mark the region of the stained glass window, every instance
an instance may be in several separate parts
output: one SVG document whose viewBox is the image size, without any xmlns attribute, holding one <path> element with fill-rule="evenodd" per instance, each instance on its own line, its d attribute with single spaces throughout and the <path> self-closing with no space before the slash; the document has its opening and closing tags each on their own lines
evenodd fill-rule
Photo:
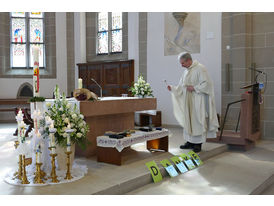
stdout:
<svg viewBox="0 0 274 206">
<path fill-rule="evenodd" d="M 11 12 L 11 66 L 14 68 L 33 68 L 33 58 L 32 49 L 35 44 L 40 47 L 39 67 L 43 69 L 45 60 L 44 57 L 44 52 L 45 48 L 44 43 L 44 19 L 43 12 Z"/>
<path fill-rule="evenodd" d="M 26 39 L 25 34 L 26 34 L 25 29 L 25 19 L 23 18 L 12 18 L 11 22 L 12 26 L 11 25 L 12 29 L 12 41 L 16 43 L 25 43 Z"/>
<path fill-rule="evenodd" d="M 98 15 L 98 29 L 99 33 L 101 31 L 107 31 L 108 29 L 108 13 L 106 12 L 100 12 Z"/>
<path fill-rule="evenodd" d="M 12 57 L 13 67 L 26 67 L 26 45 L 24 44 L 12 44 Z"/>
<path fill-rule="evenodd" d="M 106 31 L 98 33 L 98 53 L 102 54 L 107 53 L 108 53 L 108 33 L 109 32 Z"/>
<path fill-rule="evenodd" d="M 105 12 L 99 12 L 98 15 L 98 22 L 97 26 L 98 30 L 97 37 L 97 53 L 100 54 L 106 54 L 111 53 L 122 52 L 122 12 L 113 12 L 109 13 Z"/>
<path fill-rule="evenodd" d="M 115 29 L 121 29 L 122 27 L 122 12 L 113 12 L 112 15 L 112 30 Z"/>
<path fill-rule="evenodd" d="M 116 30 L 112 31 L 112 42 L 111 47 L 112 45 L 111 50 L 113 52 L 118 52 L 122 51 L 122 30 Z"/>
<path fill-rule="evenodd" d="M 25 12 L 12 12 L 12 17 L 25 17 Z"/>
<path fill-rule="evenodd" d="M 29 20 L 30 36 L 30 42 L 38 42 L 42 43 L 43 41 L 43 19 L 31 19 Z"/>
</svg>

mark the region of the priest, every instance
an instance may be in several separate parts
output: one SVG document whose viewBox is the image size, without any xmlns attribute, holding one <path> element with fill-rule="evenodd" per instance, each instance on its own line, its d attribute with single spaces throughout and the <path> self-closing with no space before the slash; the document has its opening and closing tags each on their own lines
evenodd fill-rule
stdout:
<svg viewBox="0 0 274 206">
<path fill-rule="evenodd" d="M 193 149 L 194 152 L 200 152 L 202 147 L 202 143 L 206 142 L 206 138 L 216 138 L 216 134 L 219 126 L 216 110 L 215 103 L 214 90 L 213 83 L 209 76 L 205 66 L 201 64 L 196 60 L 193 61 L 191 56 L 188 52 L 184 52 L 178 55 L 178 59 L 182 67 L 186 68 L 183 73 L 178 85 L 174 86 L 168 85 L 167 88 L 171 93 L 174 113 L 175 117 L 179 123 L 183 128 L 183 135 L 186 142 L 185 144 L 180 146 L 181 149 Z"/>
</svg>

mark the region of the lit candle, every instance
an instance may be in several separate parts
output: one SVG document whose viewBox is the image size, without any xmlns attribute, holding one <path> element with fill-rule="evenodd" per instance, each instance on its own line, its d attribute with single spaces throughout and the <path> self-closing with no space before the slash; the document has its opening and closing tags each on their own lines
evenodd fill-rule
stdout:
<svg viewBox="0 0 274 206">
<path fill-rule="evenodd" d="M 40 110 L 38 110 L 37 115 L 37 128 L 41 127 L 40 126 L 41 113 Z"/>
<path fill-rule="evenodd" d="M 70 152 L 71 150 L 71 145 L 70 138 L 70 134 L 68 134 L 67 139 L 67 152 Z"/>
<path fill-rule="evenodd" d="M 19 121 L 18 123 L 18 139 L 19 145 L 21 142 L 21 129 Z"/>
<path fill-rule="evenodd" d="M 67 152 L 70 152 L 71 150 L 71 146 L 69 144 L 67 147 Z"/>
<path fill-rule="evenodd" d="M 37 163 L 41 163 L 41 152 L 40 148 L 41 148 L 39 144 L 37 151 Z"/>
<path fill-rule="evenodd" d="M 52 150 L 52 154 L 56 154 L 55 146 L 54 148 L 53 146 L 51 152 Z"/>
<path fill-rule="evenodd" d="M 78 88 L 81 89 L 82 87 L 82 79 L 80 77 L 78 80 Z"/>
<path fill-rule="evenodd" d="M 39 129 L 36 134 L 37 138 L 39 139 L 41 136 L 40 131 L 39 133 Z"/>
<path fill-rule="evenodd" d="M 40 48 L 38 46 L 34 46 L 33 49 L 33 88 L 34 86 L 33 93 L 34 98 L 35 96 L 39 97 L 39 56 Z"/>
</svg>

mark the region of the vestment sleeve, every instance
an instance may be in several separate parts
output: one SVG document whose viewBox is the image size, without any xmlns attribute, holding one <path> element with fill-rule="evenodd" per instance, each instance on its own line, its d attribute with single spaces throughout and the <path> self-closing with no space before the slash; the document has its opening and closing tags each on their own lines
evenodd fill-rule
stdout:
<svg viewBox="0 0 274 206">
<path fill-rule="evenodd" d="M 207 71 L 205 69 L 201 69 L 199 73 L 198 74 L 198 82 L 199 82 L 198 84 L 194 86 L 195 92 L 199 93 L 203 93 L 208 94 L 210 93 L 209 89 L 210 90 L 209 86 L 210 82 L 210 79 L 209 79 Z"/>
</svg>

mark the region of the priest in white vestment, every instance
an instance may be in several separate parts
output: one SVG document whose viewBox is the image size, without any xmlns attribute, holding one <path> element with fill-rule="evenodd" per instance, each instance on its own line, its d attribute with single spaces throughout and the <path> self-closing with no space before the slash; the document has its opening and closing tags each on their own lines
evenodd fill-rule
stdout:
<svg viewBox="0 0 274 206">
<path fill-rule="evenodd" d="M 191 55 L 185 52 L 178 55 L 178 59 L 181 65 L 186 68 L 177 86 L 172 86 L 168 85 L 168 89 L 171 93 L 174 113 L 175 117 L 179 123 L 183 128 L 183 135 L 186 142 L 185 144 L 180 146 L 181 149 L 193 149 L 194 152 L 200 152 L 202 145 L 206 140 L 206 138 L 215 138 L 218 130 L 219 124 L 218 122 L 215 104 L 214 89 L 212 80 L 211 80 L 205 67 L 196 60 L 193 61 Z"/>
</svg>

